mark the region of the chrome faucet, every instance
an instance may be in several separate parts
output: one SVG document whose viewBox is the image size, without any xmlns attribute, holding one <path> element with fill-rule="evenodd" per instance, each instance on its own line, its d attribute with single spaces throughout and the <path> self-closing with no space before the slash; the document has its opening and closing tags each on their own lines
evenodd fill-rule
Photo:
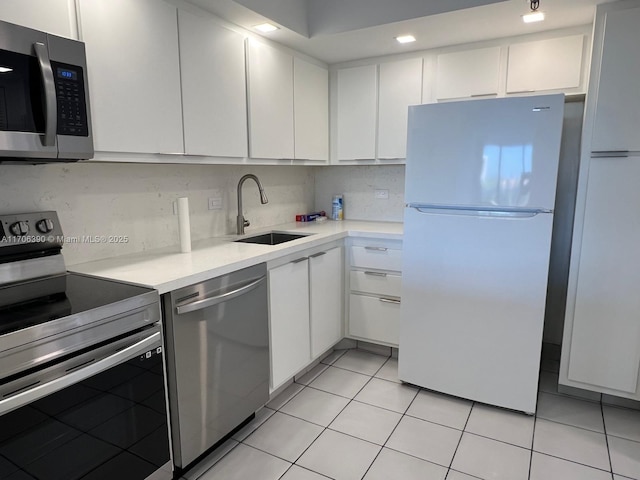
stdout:
<svg viewBox="0 0 640 480">
<path fill-rule="evenodd" d="M 244 234 L 244 228 L 250 225 L 249 221 L 244 218 L 242 210 L 242 187 L 244 182 L 248 179 L 253 179 L 256 183 L 258 187 L 260 195 L 260 201 L 262 205 L 268 203 L 268 199 L 262 186 L 259 180 L 256 175 L 250 174 L 245 174 L 239 181 L 237 188 L 237 203 L 238 207 L 237 224 L 237 234 L 240 235 Z"/>
</svg>

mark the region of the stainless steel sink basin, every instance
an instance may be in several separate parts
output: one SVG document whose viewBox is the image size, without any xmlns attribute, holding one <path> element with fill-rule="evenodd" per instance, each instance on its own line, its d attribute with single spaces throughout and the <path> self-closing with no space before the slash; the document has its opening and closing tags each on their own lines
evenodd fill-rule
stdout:
<svg viewBox="0 0 640 480">
<path fill-rule="evenodd" d="M 250 243 L 268 245 L 276 245 L 298 239 L 310 235 L 308 234 L 297 234 L 277 232 L 270 232 L 268 233 L 262 234 L 248 237 L 236 240 L 233 242 Z"/>
</svg>

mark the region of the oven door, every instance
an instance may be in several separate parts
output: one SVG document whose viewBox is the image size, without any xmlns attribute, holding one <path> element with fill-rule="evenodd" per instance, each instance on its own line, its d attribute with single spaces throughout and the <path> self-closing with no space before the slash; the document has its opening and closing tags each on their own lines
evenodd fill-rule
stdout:
<svg viewBox="0 0 640 480">
<path fill-rule="evenodd" d="M 164 370 L 160 327 L 156 324 L 38 370 L 11 377 L 0 386 L 0 479 L 70 480 L 75 479 L 89 480 L 122 478 L 122 472 L 127 472 L 127 479 L 141 480 L 151 476 L 155 478 L 172 478 L 166 403 Z"/>
<path fill-rule="evenodd" d="M 54 77 L 47 46 L 47 34 L 0 21 L 0 156 L 5 157 L 47 158 L 54 159 L 58 156 L 56 133 L 57 109 Z"/>
</svg>

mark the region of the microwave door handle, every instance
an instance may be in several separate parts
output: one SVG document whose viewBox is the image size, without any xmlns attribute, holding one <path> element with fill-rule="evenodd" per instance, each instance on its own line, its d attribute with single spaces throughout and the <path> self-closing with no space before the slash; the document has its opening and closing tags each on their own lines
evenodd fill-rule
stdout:
<svg viewBox="0 0 640 480">
<path fill-rule="evenodd" d="M 43 146 L 55 146 L 56 135 L 57 131 L 57 103 L 54 76 L 48 52 L 47 46 L 40 42 L 36 42 L 33 46 L 38 60 L 44 88 L 45 100 L 45 130 Z"/>
</svg>

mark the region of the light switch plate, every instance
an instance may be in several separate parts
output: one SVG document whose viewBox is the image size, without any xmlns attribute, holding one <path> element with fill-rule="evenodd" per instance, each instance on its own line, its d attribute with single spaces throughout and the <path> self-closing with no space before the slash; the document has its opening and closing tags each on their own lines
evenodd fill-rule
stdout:
<svg viewBox="0 0 640 480">
<path fill-rule="evenodd" d="M 222 209 L 222 197 L 209 197 L 208 200 L 208 209 L 211 210 L 218 210 Z"/>
<path fill-rule="evenodd" d="M 389 193 L 388 189 L 375 189 L 374 192 L 374 198 L 377 199 L 388 199 L 389 197 Z"/>
</svg>

